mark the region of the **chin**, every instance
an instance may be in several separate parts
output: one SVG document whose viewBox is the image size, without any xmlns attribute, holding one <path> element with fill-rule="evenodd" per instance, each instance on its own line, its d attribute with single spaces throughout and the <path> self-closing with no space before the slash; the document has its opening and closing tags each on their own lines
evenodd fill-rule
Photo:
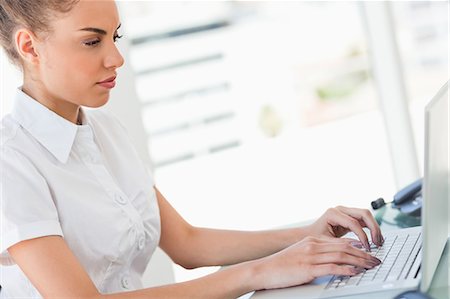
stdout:
<svg viewBox="0 0 450 299">
<path fill-rule="evenodd" d="M 109 99 L 109 93 L 108 95 L 100 96 L 88 102 L 83 105 L 84 106 L 91 108 L 98 108 L 103 106 L 108 103 Z"/>
</svg>

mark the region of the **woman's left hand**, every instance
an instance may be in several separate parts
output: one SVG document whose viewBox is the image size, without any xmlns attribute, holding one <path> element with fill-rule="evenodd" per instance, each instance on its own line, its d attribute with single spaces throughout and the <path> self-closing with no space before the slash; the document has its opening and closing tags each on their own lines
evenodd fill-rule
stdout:
<svg viewBox="0 0 450 299">
<path fill-rule="evenodd" d="M 366 209 L 351 208 L 340 206 L 328 209 L 317 221 L 307 227 L 308 235 L 319 237 L 321 236 L 336 237 L 338 238 L 351 231 L 355 233 L 363 245 L 368 250 L 370 250 L 369 242 L 366 234 L 363 230 L 363 226 L 369 228 L 371 235 L 372 241 L 375 245 L 380 246 L 383 244 L 384 240 L 382 236 L 380 228 L 370 211 Z"/>
</svg>

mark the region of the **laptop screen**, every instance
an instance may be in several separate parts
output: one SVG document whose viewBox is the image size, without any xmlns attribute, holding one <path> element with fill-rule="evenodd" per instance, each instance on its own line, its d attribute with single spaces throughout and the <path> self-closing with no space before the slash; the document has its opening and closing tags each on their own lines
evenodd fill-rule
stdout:
<svg viewBox="0 0 450 299">
<path fill-rule="evenodd" d="M 449 160 L 449 83 L 447 82 L 425 108 L 425 132 L 424 183 L 423 187 L 424 199 L 424 205 L 422 214 L 423 238 L 422 277 L 420 289 L 425 292 L 429 287 L 449 234 L 449 185 L 450 181 Z"/>
</svg>

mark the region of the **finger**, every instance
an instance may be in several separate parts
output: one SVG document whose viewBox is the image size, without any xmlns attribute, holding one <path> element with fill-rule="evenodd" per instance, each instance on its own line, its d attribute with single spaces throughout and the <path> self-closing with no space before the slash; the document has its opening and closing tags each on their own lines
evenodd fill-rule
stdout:
<svg viewBox="0 0 450 299">
<path fill-rule="evenodd" d="M 307 237 L 301 241 L 295 244 L 294 246 L 297 246 L 301 248 L 307 252 L 314 254 L 318 252 L 328 252 L 333 250 L 329 249 L 331 245 L 338 244 L 351 244 L 348 240 L 344 240 L 339 238 L 335 238 L 322 236 L 320 237 Z"/>
<path fill-rule="evenodd" d="M 333 222 L 332 225 L 338 225 L 348 229 L 355 233 L 364 246 L 370 252 L 370 248 L 367 236 L 363 230 L 362 227 L 356 219 L 350 216 L 343 212 L 338 209 L 337 211 L 330 220 Z"/>
<path fill-rule="evenodd" d="M 340 238 L 343 240 L 348 244 L 352 245 L 354 247 L 362 249 L 363 248 L 363 244 L 357 239 L 351 238 Z"/>
<path fill-rule="evenodd" d="M 381 230 L 378 224 L 369 210 L 363 209 L 351 208 L 340 206 L 337 209 L 350 216 L 358 220 L 363 227 L 368 227 L 371 233 L 372 241 L 378 246 L 382 246 L 383 240 Z"/>
<path fill-rule="evenodd" d="M 349 243 L 345 242 L 340 244 L 332 243 L 328 243 L 316 244 L 314 248 L 315 254 L 330 254 L 338 252 L 339 253 L 344 253 L 353 256 L 357 258 L 361 258 L 365 260 L 372 261 L 378 263 L 382 263 L 378 258 L 374 257 L 370 254 L 355 247 Z"/>
<path fill-rule="evenodd" d="M 360 250 L 364 248 L 364 246 L 359 240 L 352 238 L 339 238 L 324 236 L 319 237 L 309 237 L 301 242 L 299 243 L 305 244 L 309 247 L 308 250 L 314 253 L 322 253 L 340 251 L 344 252 L 367 259 L 374 259 L 368 252 Z M 380 260 L 374 258 L 378 261 Z"/>
<path fill-rule="evenodd" d="M 318 237 L 321 243 L 327 243 L 346 244 L 350 245 L 353 247 L 360 249 L 364 248 L 364 245 L 358 239 L 352 238 L 343 238 L 345 237 L 340 238 L 324 236 L 322 236 Z"/>
<path fill-rule="evenodd" d="M 337 275 L 352 276 L 360 273 L 365 270 L 361 268 L 357 268 L 350 266 L 342 265 L 338 265 L 330 263 L 331 264 L 325 264 L 315 265 L 311 268 L 311 272 L 314 277 L 317 277 L 329 275 Z"/>
<path fill-rule="evenodd" d="M 339 244 L 347 244 L 357 248 L 362 249 L 364 245 L 358 240 L 354 238 L 341 238 L 325 236 L 320 236 L 318 237 L 313 237 L 309 239 L 309 243 L 322 244 L 332 243 Z"/>
<path fill-rule="evenodd" d="M 322 242 L 329 243 L 333 243 L 344 244 L 351 243 L 355 241 L 359 242 L 359 241 L 353 238 L 340 238 L 336 237 L 324 236 L 323 235 L 316 238 Z"/>
<path fill-rule="evenodd" d="M 381 262 L 375 258 L 371 257 L 370 259 L 367 259 L 349 254 L 345 252 L 333 252 L 331 253 L 324 253 L 315 255 L 311 257 L 310 262 L 313 264 L 329 264 L 331 263 L 343 265 L 350 265 L 358 267 L 367 269 L 371 269 L 379 265 Z"/>
<path fill-rule="evenodd" d="M 340 206 L 338 209 L 347 214 L 355 218 L 360 222 L 362 226 L 370 228 L 372 240 L 377 246 L 381 246 L 383 242 L 383 239 L 380 227 L 370 211 L 365 209 L 349 208 Z"/>
<path fill-rule="evenodd" d="M 339 239 L 343 240 L 346 244 L 349 244 L 353 246 L 354 247 L 361 249 L 363 248 L 363 244 L 357 239 L 353 238 L 345 238 L 343 237 Z"/>
</svg>

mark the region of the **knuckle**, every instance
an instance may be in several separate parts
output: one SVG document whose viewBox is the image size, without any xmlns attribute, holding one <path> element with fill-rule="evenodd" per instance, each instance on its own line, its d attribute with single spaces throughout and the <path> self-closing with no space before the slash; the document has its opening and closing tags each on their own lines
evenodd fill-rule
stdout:
<svg viewBox="0 0 450 299">
<path fill-rule="evenodd" d="M 315 245 L 314 243 L 310 243 L 305 246 L 305 251 L 309 253 L 311 253 L 315 251 Z"/>
<path fill-rule="evenodd" d="M 350 221 L 352 225 L 357 226 L 359 226 L 359 222 L 355 219 L 351 218 L 353 219 L 348 220 Z"/>
<path fill-rule="evenodd" d="M 326 210 L 326 214 L 333 214 L 335 212 L 336 208 L 329 208 Z"/>
<path fill-rule="evenodd" d="M 337 273 L 339 269 L 339 267 L 337 265 L 333 264 L 329 266 L 329 269 L 330 273 Z"/>
<path fill-rule="evenodd" d="M 314 237 L 308 236 L 303 239 L 305 243 L 310 243 L 314 241 Z"/>
<path fill-rule="evenodd" d="M 342 252 L 338 252 L 337 255 L 337 259 L 341 260 L 345 259 L 346 254 Z"/>
<path fill-rule="evenodd" d="M 363 209 L 362 214 L 363 212 L 363 215 L 367 217 L 371 217 L 372 215 L 372 213 L 367 209 Z"/>
<path fill-rule="evenodd" d="M 350 267 L 346 267 L 348 268 L 343 268 L 341 272 L 342 272 L 342 275 L 350 275 L 354 274 L 351 269 Z"/>
</svg>

